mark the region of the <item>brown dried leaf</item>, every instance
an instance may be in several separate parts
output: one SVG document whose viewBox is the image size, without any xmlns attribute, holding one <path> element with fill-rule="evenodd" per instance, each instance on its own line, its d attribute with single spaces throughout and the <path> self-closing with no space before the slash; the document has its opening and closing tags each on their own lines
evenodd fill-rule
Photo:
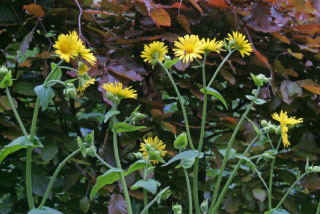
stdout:
<svg viewBox="0 0 320 214">
<path fill-rule="evenodd" d="M 290 105 L 292 102 L 296 97 L 301 97 L 303 93 L 301 88 L 297 82 L 289 81 L 290 80 L 285 80 L 281 82 L 280 89 L 281 96 L 284 102 L 285 102 Z"/>
<path fill-rule="evenodd" d="M 235 83 L 235 77 L 229 72 L 225 69 L 221 69 L 220 73 L 221 73 L 225 80 L 227 80 L 230 84 L 234 85 Z"/>
<path fill-rule="evenodd" d="M 37 17 L 41 18 L 45 16 L 45 13 L 41 6 L 36 4 L 31 4 L 27 5 L 24 5 L 23 8 L 24 10 L 25 8 L 26 12 Z"/>
<path fill-rule="evenodd" d="M 302 81 L 298 81 L 299 85 L 310 92 L 314 94 L 320 95 L 320 85 L 316 83 L 311 80 L 300 80 Z"/>
<path fill-rule="evenodd" d="M 192 33 L 191 32 L 190 27 L 190 23 L 188 19 L 183 15 L 182 14 L 178 14 L 177 16 L 177 20 L 181 26 L 185 29 L 188 34 Z"/>
<path fill-rule="evenodd" d="M 231 8 L 228 4 L 226 0 L 209 0 L 208 3 L 208 5 L 223 9 L 229 9 Z"/>
<path fill-rule="evenodd" d="M 117 214 L 126 214 L 127 212 L 127 207 L 126 202 L 122 195 L 120 194 L 114 193 L 110 196 L 110 200 L 108 206 L 108 213 Z"/>
<path fill-rule="evenodd" d="M 154 20 L 157 25 L 162 26 L 171 26 L 171 19 L 167 11 L 162 8 L 153 8 L 152 10 L 151 8 L 150 15 L 153 20 Z"/>
<path fill-rule="evenodd" d="M 192 4 L 200 13 L 202 16 L 204 14 L 202 9 L 199 5 L 195 0 L 189 0 Z"/>
</svg>

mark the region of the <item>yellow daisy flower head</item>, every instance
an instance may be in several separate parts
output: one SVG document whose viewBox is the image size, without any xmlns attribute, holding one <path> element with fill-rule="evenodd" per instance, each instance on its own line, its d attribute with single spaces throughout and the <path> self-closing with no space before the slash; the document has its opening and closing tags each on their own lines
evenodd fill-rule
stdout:
<svg viewBox="0 0 320 214">
<path fill-rule="evenodd" d="M 212 39 L 206 38 L 208 39 L 203 38 L 201 41 L 203 45 L 203 50 L 206 52 L 215 52 L 220 53 L 220 51 L 223 51 L 223 45 L 224 47 L 223 41 L 216 41 L 216 39 L 215 38 L 211 40 Z"/>
<path fill-rule="evenodd" d="M 253 49 L 251 44 L 246 38 L 243 34 L 239 33 L 240 32 L 233 31 L 232 34 L 228 34 L 228 38 L 225 39 L 229 41 L 229 46 L 233 49 L 235 49 L 239 51 L 242 57 L 244 57 L 244 55 L 246 55 L 250 56 L 251 52 L 253 52 Z"/>
<path fill-rule="evenodd" d="M 95 82 L 95 78 L 92 78 L 90 77 L 86 74 L 85 74 L 81 76 L 80 75 L 79 80 L 78 91 L 82 94 L 86 88 L 90 87 L 89 86 L 94 84 Z"/>
<path fill-rule="evenodd" d="M 143 154 L 145 160 L 148 160 L 154 164 L 158 164 L 160 162 L 151 156 L 154 156 L 149 154 L 157 154 L 161 157 L 164 157 L 167 151 L 165 151 L 166 145 L 162 142 L 164 141 L 160 140 L 156 135 L 154 138 L 150 137 L 146 138 L 140 145 L 140 147 L 139 152 L 140 150 Z"/>
<path fill-rule="evenodd" d="M 78 56 L 78 49 L 77 44 L 70 35 L 66 34 L 60 34 L 58 37 L 58 39 L 53 46 L 56 50 L 55 49 L 55 53 L 59 55 L 60 59 L 62 59 L 66 61 L 66 62 L 70 62 L 70 58 L 73 59 Z"/>
<path fill-rule="evenodd" d="M 287 116 L 287 112 L 281 110 L 280 114 L 276 113 L 274 113 L 272 114 L 272 118 L 280 122 L 281 132 L 282 142 L 285 148 L 289 147 L 290 143 L 288 139 L 288 126 L 286 125 L 293 125 L 298 124 L 303 122 L 303 118 L 295 119 L 295 117 L 289 117 Z"/>
<path fill-rule="evenodd" d="M 136 99 L 137 97 L 137 95 L 136 90 L 132 89 L 131 90 L 131 86 L 124 89 L 122 83 L 118 82 L 114 82 L 116 83 L 110 82 L 112 83 L 103 84 L 103 89 L 105 89 L 107 93 L 107 97 L 109 92 L 110 93 L 114 96 L 116 96 L 121 99 L 124 98 L 131 98 Z"/>
<path fill-rule="evenodd" d="M 145 62 L 152 63 L 152 60 L 158 60 L 162 62 L 165 58 L 165 54 L 169 53 L 168 52 L 167 48 L 169 47 L 165 46 L 164 42 L 154 41 L 153 43 L 144 46 L 144 51 L 142 51 L 140 56 L 144 59 Z"/>
<path fill-rule="evenodd" d="M 200 41 L 198 36 L 196 35 L 186 35 L 183 37 L 178 37 L 178 41 L 175 41 L 174 44 L 176 48 L 173 49 L 175 55 L 184 61 L 183 62 L 183 63 L 187 63 L 192 62 L 194 58 L 197 58 L 202 59 L 202 57 L 203 56 L 199 55 L 204 53 L 203 46 L 202 42 Z"/>
<path fill-rule="evenodd" d="M 92 65 L 95 65 L 97 59 L 93 54 L 90 49 L 85 48 L 85 47 L 86 46 L 82 45 L 79 50 L 79 52 L 78 52 L 81 57 L 85 60 Z"/>
</svg>

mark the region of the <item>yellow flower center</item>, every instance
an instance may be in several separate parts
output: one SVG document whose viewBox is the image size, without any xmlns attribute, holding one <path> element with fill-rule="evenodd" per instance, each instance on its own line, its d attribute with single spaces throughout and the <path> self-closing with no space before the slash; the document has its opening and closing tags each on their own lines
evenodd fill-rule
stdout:
<svg viewBox="0 0 320 214">
<path fill-rule="evenodd" d="M 185 53 L 188 54 L 195 52 L 194 51 L 194 46 L 192 45 L 186 45 L 185 48 Z"/>
<path fill-rule="evenodd" d="M 60 43 L 59 49 L 61 52 L 66 54 L 70 53 L 70 46 L 68 44 L 62 43 L 61 45 Z"/>
</svg>

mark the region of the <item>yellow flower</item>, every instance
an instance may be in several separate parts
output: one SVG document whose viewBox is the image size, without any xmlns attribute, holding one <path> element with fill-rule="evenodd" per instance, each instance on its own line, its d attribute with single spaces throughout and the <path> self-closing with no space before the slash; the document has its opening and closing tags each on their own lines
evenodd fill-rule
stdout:
<svg viewBox="0 0 320 214">
<path fill-rule="evenodd" d="M 103 89 L 105 89 L 107 93 L 108 92 L 113 93 L 111 94 L 116 95 L 120 98 L 131 98 L 136 99 L 137 97 L 136 90 L 132 89 L 131 90 L 131 86 L 123 89 L 122 83 L 116 82 L 115 83 L 111 82 L 112 83 L 103 84 Z"/>
<path fill-rule="evenodd" d="M 281 130 L 282 141 L 284 146 L 284 147 L 288 147 L 290 144 L 289 140 L 288 139 L 288 129 L 287 125 L 292 125 L 296 124 L 301 123 L 303 122 L 303 118 L 295 119 L 295 117 L 289 117 L 288 118 L 286 110 L 284 113 L 281 109 L 280 115 L 276 113 L 274 113 L 272 114 L 272 118 L 280 122 Z"/>
<path fill-rule="evenodd" d="M 197 58 L 202 59 L 202 56 L 199 54 L 203 54 L 204 52 L 202 43 L 197 35 L 186 35 L 183 37 L 179 37 L 178 40 L 180 41 L 175 41 L 174 44 L 176 48 L 172 50 L 176 53 L 173 53 L 180 58 L 178 59 L 182 59 L 184 64 L 185 63 L 192 62 L 194 58 Z"/>
<path fill-rule="evenodd" d="M 206 52 L 214 52 L 212 51 L 219 53 L 221 52 L 219 51 L 223 51 L 223 48 L 222 48 L 224 44 L 223 45 L 223 41 L 216 41 L 216 39 L 215 38 L 211 40 L 208 37 L 207 39 L 203 38 L 201 41 L 203 45 L 203 50 Z"/>
<path fill-rule="evenodd" d="M 88 75 L 84 75 L 79 77 L 79 82 L 78 89 L 80 93 L 83 93 L 86 88 L 90 86 L 90 85 L 95 83 L 95 78 L 90 78 Z"/>
<path fill-rule="evenodd" d="M 70 62 L 70 58 L 73 59 L 78 56 L 78 51 L 77 53 L 79 46 L 78 48 L 77 44 L 70 35 L 64 34 L 60 34 L 58 37 L 58 39 L 53 46 L 56 50 L 55 49 L 55 53 L 59 55 L 59 57 L 67 62 Z"/>
<path fill-rule="evenodd" d="M 158 152 L 161 157 L 164 157 L 166 153 L 165 148 L 166 146 L 157 136 L 153 138 L 151 137 L 146 138 L 148 139 L 144 139 L 144 143 L 141 143 L 140 145 L 140 149 L 139 151 L 143 152 L 143 155 L 145 160 L 149 159 L 149 162 L 153 162 L 151 163 L 156 164 L 158 163 L 158 161 L 151 158 L 150 159 L 149 153 L 152 152 Z"/>
<path fill-rule="evenodd" d="M 143 50 L 140 56 L 142 57 L 140 58 L 144 58 L 144 61 L 150 63 L 152 63 L 152 60 L 158 60 L 162 62 L 164 59 L 166 53 L 168 52 L 167 47 L 168 46 L 165 46 L 164 42 L 163 42 L 156 41 L 152 43 L 144 46 L 144 52 Z"/>
<path fill-rule="evenodd" d="M 55 52 L 59 55 L 61 59 L 65 60 L 66 62 L 70 62 L 70 58 L 73 59 L 76 57 L 80 56 L 92 65 L 94 65 L 96 61 L 96 57 L 93 56 L 93 53 L 90 52 L 90 49 L 85 48 L 76 31 L 71 31 L 73 32 L 69 32 L 69 34 L 63 34 L 59 35 L 58 40 L 53 47 L 57 49 Z"/>
<path fill-rule="evenodd" d="M 252 46 L 243 34 L 239 33 L 240 32 L 233 31 L 232 34 L 228 34 L 228 38 L 225 38 L 228 40 L 231 47 L 239 51 L 242 57 L 244 57 L 244 55 L 248 55 L 249 56 L 253 50 Z"/>
</svg>

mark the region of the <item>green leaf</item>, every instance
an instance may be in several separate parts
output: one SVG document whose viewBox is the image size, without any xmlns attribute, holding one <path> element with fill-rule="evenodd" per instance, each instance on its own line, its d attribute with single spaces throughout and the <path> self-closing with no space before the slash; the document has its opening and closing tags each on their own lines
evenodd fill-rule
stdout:
<svg viewBox="0 0 320 214">
<path fill-rule="evenodd" d="M 127 176 L 129 174 L 140 169 L 143 169 L 147 164 L 147 167 L 153 166 L 152 165 L 151 163 L 146 161 L 147 160 L 139 160 L 135 162 L 136 163 L 131 164 L 127 172 L 126 173 Z"/>
<path fill-rule="evenodd" d="M 265 214 L 291 214 L 289 212 L 283 209 L 276 209 L 278 210 L 266 211 Z"/>
<path fill-rule="evenodd" d="M 188 150 L 186 151 L 185 151 L 181 153 L 180 153 L 174 157 L 170 159 L 167 163 L 162 165 L 163 166 L 161 167 L 166 166 L 178 160 L 185 159 L 185 160 L 197 158 L 196 157 L 202 158 L 203 157 L 203 153 L 198 154 L 200 153 L 199 152 L 192 150 Z"/>
<path fill-rule="evenodd" d="M 62 76 L 62 72 L 60 68 L 58 68 L 60 67 L 56 68 L 57 66 L 58 65 L 53 62 L 51 62 L 51 72 L 53 73 L 50 73 L 47 80 L 45 81 L 47 82 L 51 80 L 60 80 Z"/>
<path fill-rule="evenodd" d="M 254 128 L 255 132 L 258 134 L 256 135 L 261 135 L 262 133 L 261 132 L 254 122 L 252 121 L 247 117 L 245 118 L 251 123 Z"/>
<path fill-rule="evenodd" d="M 254 74 L 250 73 L 251 76 L 256 86 L 263 86 L 263 81 L 257 78 Z"/>
<path fill-rule="evenodd" d="M 96 183 L 93 187 L 90 194 L 90 200 L 94 199 L 93 198 L 100 189 L 104 186 L 108 184 L 111 184 L 116 181 L 120 179 L 120 172 L 121 174 L 122 170 L 117 168 L 112 168 L 107 171 L 102 175 L 98 176 Z"/>
<path fill-rule="evenodd" d="M 207 94 L 211 95 L 215 97 L 221 101 L 227 110 L 228 110 L 228 107 L 226 102 L 222 95 L 216 90 L 210 87 L 206 87 L 206 90 Z M 200 90 L 203 94 L 204 92 L 204 88 L 201 88 Z"/>
<path fill-rule="evenodd" d="M 266 193 L 263 189 L 259 188 L 255 188 L 252 190 L 253 194 L 254 198 L 255 198 L 261 202 L 263 202 L 266 198 Z"/>
<path fill-rule="evenodd" d="M 10 154 L 15 152 L 21 149 L 26 148 L 30 146 L 33 146 L 33 144 L 27 137 L 23 136 L 19 137 L 4 147 L 0 152 L 0 163 Z"/>
<path fill-rule="evenodd" d="M 90 202 L 87 196 L 84 196 L 79 202 L 79 206 L 81 211 L 85 213 L 87 213 L 90 207 Z"/>
<path fill-rule="evenodd" d="M 157 181 L 153 179 L 148 179 L 146 180 L 140 180 L 138 181 L 130 187 L 131 190 L 135 190 L 139 188 L 142 188 L 152 193 L 153 194 L 155 194 L 157 191 L 157 187 L 161 185 L 160 182 Z"/>
<path fill-rule="evenodd" d="M 107 112 L 104 117 L 104 123 L 106 123 L 112 116 L 117 115 L 121 112 L 117 110 L 111 110 Z"/>
<path fill-rule="evenodd" d="M 23 82 L 18 81 L 20 82 L 16 82 L 13 86 L 13 91 L 16 93 L 28 96 L 35 96 L 35 94 L 34 90 L 35 86 L 34 83 L 22 81 Z"/>
<path fill-rule="evenodd" d="M 0 88 L 5 88 L 12 85 L 12 75 L 10 70 L 7 74 L 6 72 L 6 74 L 0 82 Z"/>
<path fill-rule="evenodd" d="M 265 100 L 258 98 L 253 97 L 255 96 L 250 95 L 246 95 L 246 98 L 252 101 L 254 101 L 255 104 L 260 105 L 264 104 L 267 102 Z"/>
<path fill-rule="evenodd" d="M 121 122 L 118 122 L 115 126 L 116 130 L 116 133 L 127 132 L 137 131 L 138 130 L 148 128 L 145 126 L 134 126 L 130 124 Z"/>
<path fill-rule="evenodd" d="M 30 210 L 28 213 L 29 214 L 63 214 L 63 213 L 54 209 L 44 206 L 42 209 L 37 208 L 37 209 Z"/>
<path fill-rule="evenodd" d="M 167 61 L 163 64 L 164 67 L 168 69 L 169 68 L 170 68 L 180 60 L 179 58 L 174 58 L 174 59 Z"/>
<path fill-rule="evenodd" d="M 42 86 L 44 85 L 38 85 L 40 86 L 36 86 L 34 90 L 40 100 L 40 105 L 43 111 L 47 109 L 49 103 L 55 95 L 55 94 L 52 88 L 47 86 L 47 87 Z"/>
</svg>

